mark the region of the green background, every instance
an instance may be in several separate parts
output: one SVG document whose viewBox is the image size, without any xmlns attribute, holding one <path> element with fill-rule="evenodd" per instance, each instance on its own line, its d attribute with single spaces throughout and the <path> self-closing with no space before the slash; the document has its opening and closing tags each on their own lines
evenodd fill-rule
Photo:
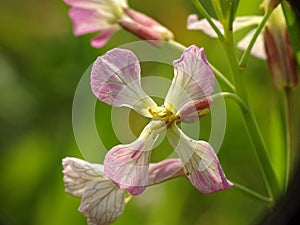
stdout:
<svg viewBox="0 0 300 225">
<path fill-rule="evenodd" d="M 73 225 L 86 224 L 86 218 L 76 210 L 81 200 L 65 194 L 64 189 L 61 160 L 67 156 L 82 158 L 72 130 L 72 103 L 76 88 L 84 72 L 96 57 L 117 46 L 138 40 L 135 36 L 123 30 L 116 33 L 102 49 L 93 49 L 88 42 L 94 34 L 77 37 L 72 36 L 72 25 L 67 13 L 69 7 L 59 0 L 46 1 L 32 0 L 23 1 L 17 0 L 3 0 L 0 9 L 0 184 L 0 223 L 7 225 Z M 207 195 L 198 192 L 187 179 L 179 178 L 147 189 L 141 196 L 133 198 L 126 208 L 124 213 L 114 224 L 167 225 L 225 225 L 256 224 L 266 212 L 266 205 L 246 195 L 235 188 L 225 191 Z M 284 145 L 283 95 L 274 89 L 266 62 L 251 57 L 246 72 L 249 97 L 267 145 L 278 176 L 282 182 L 285 156 L 280 152 Z M 224 141 L 218 155 L 225 173 L 229 179 L 249 187 L 261 193 L 267 194 L 252 147 L 244 127 L 238 106 L 231 102 L 227 102 L 227 128 Z M 226 74 L 228 70 L 225 55 L 218 40 L 210 38 L 199 31 L 186 31 L 186 19 L 189 14 L 197 12 L 191 1 L 182 0 L 164 1 L 159 0 L 145 1 L 132 0 L 128 2 L 131 7 L 154 17 L 173 31 L 177 41 L 187 46 L 194 44 L 205 48 L 207 59 Z M 119 143 L 107 118 L 110 114 L 111 107 L 98 102 L 95 113 L 99 133 L 105 146 L 109 148 Z M 172 79 L 172 68 L 153 63 L 142 63 L 143 75 L 157 75 Z M 260 1 L 241 1 L 237 15 L 263 14 L 259 7 Z M 131 124 L 133 133 L 138 134 L 146 122 L 137 116 L 131 113 L 132 120 Z M 299 129 L 299 86 L 294 93 L 296 109 L 295 127 Z M 201 128 L 204 140 L 210 129 L 209 116 L 203 120 Z M 158 153 L 154 153 L 154 160 L 163 157 Z M 239 38 L 247 31 L 240 31 L 235 38 Z M 102 163 L 102 159 L 95 156 L 93 161 Z M 162 148 L 169 145 L 165 141 Z"/>
</svg>

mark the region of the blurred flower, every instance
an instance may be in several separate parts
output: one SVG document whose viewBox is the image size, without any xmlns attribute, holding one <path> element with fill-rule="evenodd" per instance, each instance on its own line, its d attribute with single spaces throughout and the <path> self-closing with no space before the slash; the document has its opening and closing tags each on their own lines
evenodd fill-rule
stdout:
<svg viewBox="0 0 300 225">
<path fill-rule="evenodd" d="M 63 171 L 64 175 L 65 191 L 74 196 L 82 198 L 79 211 L 88 217 L 88 223 L 95 225 L 105 225 L 113 223 L 118 218 L 122 215 L 125 205 L 130 199 L 130 194 L 126 199 L 125 195 L 125 191 L 120 189 L 116 184 L 106 177 L 104 176 L 103 165 L 99 164 L 92 164 L 80 159 L 68 157 L 62 160 L 64 170 Z M 179 159 L 169 159 L 158 163 L 150 165 L 149 174 L 150 179 L 149 185 L 153 185 L 181 175 L 183 175 L 182 170 L 182 165 Z"/>
<path fill-rule="evenodd" d="M 143 39 L 150 40 L 166 40 L 173 39 L 173 35 L 172 32 L 151 18 L 128 7 L 127 0 L 99 0 L 95 1 L 91 0 L 64 0 L 64 2 L 72 7 L 69 12 L 69 15 L 73 23 L 74 27 L 73 31 L 75 36 L 99 31 L 103 31 L 100 34 L 91 40 L 91 45 L 96 48 L 100 48 L 105 45 L 113 33 L 117 32 L 122 27 Z"/>
<path fill-rule="evenodd" d="M 207 21 L 208 20 L 204 19 L 198 20 L 198 16 L 195 14 L 190 14 L 187 20 L 187 29 L 192 30 L 200 30 L 211 37 L 216 38 L 217 38 L 217 36 L 215 32 Z M 244 16 L 240 17 L 236 17 L 233 23 L 233 31 L 235 32 L 251 26 L 256 26 L 261 22 L 262 18 L 262 16 Z M 266 54 L 264 48 L 263 38 L 261 34 L 257 39 L 251 51 L 251 54 L 261 59 L 266 59 Z M 256 30 L 252 30 L 246 34 L 244 38 L 239 41 L 237 45 L 240 49 L 245 50 L 250 42 L 252 38 L 255 31 Z M 224 30 L 222 25 L 218 20 L 212 19 L 212 20 L 219 30 L 224 34 Z"/>
<path fill-rule="evenodd" d="M 272 10 L 276 8 L 282 1 L 283 0 L 265 0 L 263 4 L 266 6 L 263 6 L 267 9 L 265 10 Z"/>
<path fill-rule="evenodd" d="M 122 189 L 126 189 L 133 195 L 137 195 L 141 194 L 149 183 L 149 160 L 154 144 L 158 137 L 164 130 L 168 130 L 168 136 L 170 143 L 176 151 L 180 157 L 187 177 L 198 190 L 204 193 L 208 193 L 230 188 L 233 185 L 226 179 L 216 155 L 210 144 L 204 141 L 196 141 L 189 138 L 177 127 L 177 122 L 194 121 L 194 116 L 202 117 L 207 111 L 210 104 L 193 104 L 197 101 L 206 99 L 213 91 L 215 82 L 215 78 L 204 54 L 204 50 L 194 46 L 190 46 L 183 53 L 180 59 L 174 61 L 174 79 L 168 92 L 163 106 L 158 106 L 144 91 L 141 86 L 140 71 L 140 67 L 138 59 L 132 51 L 121 49 L 114 49 L 108 52 L 103 56 L 97 58 L 93 65 L 91 75 L 91 87 L 94 94 L 99 100 L 115 107 L 127 106 L 144 116 L 152 118 L 151 122 L 144 128 L 137 140 L 129 144 L 119 145 L 112 148 L 106 155 L 104 162 L 104 167 L 105 175 L 115 182 Z M 202 110 L 206 110 L 203 115 Z"/>
<path fill-rule="evenodd" d="M 273 11 L 262 32 L 258 37 L 251 51 L 251 54 L 259 58 L 267 60 L 272 76 L 275 87 L 280 90 L 287 87 L 295 87 L 298 81 L 297 72 L 297 68 L 294 54 L 292 49 L 285 19 L 281 6 L 277 6 L 281 1 L 273 1 L 269 0 L 264 2 L 265 10 L 269 10 L 271 6 Z M 198 20 L 198 16 L 193 14 L 188 17 L 187 28 L 191 30 L 200 30 L 212 37 L 216 38 L 217 36 L 214 31 L 210 26 L 206 19 Z M 233 24 L 233 32 L 237 31 L 243 28 L 259 24 L 262 19 L 262 16 L 246 16 L 244 17 L 237 17 Z M 255 30 L 251 30 L 242 40 L 238 42 L 238 47 L 243 50 L 247 48 L 254 34 Z M 220 22 L 214 19 L 213 21 L 221 32 L 224 33 L 223 28 Z"/>
<path fill-rule="evenodd" d="M 278 6 L 272 13 L 263 31 L 265 47 L 267 55 L 267 59 L 275 87 L 280 90 L 287 88 L 295 87 L 298 81 L 297 68 L 295 57 L 294 53 L 292 49 L 286 23 L 281 6 Z"/>
</svg>

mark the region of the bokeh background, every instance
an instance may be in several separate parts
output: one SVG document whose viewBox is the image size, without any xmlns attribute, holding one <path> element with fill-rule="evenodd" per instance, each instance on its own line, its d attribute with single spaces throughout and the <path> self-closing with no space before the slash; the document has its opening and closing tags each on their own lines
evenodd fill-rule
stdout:
<svg viewBox="0 0 300 225">
<path fill-rule="evenodd" d="M 75 140 L 72 127 L 72 103 L 76 88 L 84 72 L 96 57 L 117 46 L 138 40 L 134 35 L 122 30 L 115 34 L 103 49 L 93 49 L 88 42 L 94 34 L 77 37 L 72 36 L 72 25 L 67 13 L 69 8 L 62 0 L 43 1 L 37 0 L 2 0 L 0 10 L 0 169 L 0 223 L 7 225 L 79 225 L 86 224 L 86 218 L 76 210 L 81 200 L 65 194 L 64 189 L 61 160 L 67 156 L 83 158 Z M 265 203 L 253 199 L 235 188 L 225 191 L 208 195 L 201 194 L 183 177 L 147 189 L 141 196 L 133 198 L 126 208 L 124 213 L 114 224 L 167 225 L 224 225 L 257 224 L 268 211 Z M 278 176 L 282 182 L 285 156 L 280 152 L 284 145 L 284 116 L 282 94 L 277 92 L 273 87 L 266 62 L 251 57 L 246 74 L 250 100 L 267 145 Z M 243 124 L 239 109 L 233 102 L 227 102 L 227 130 L 223 144 L 218 154 L 224 170 L 229 179 L 251 188 L 265 195 L 266 191 L 252 147 Z M 186 31 L 186 19 L 189 14 L 197 12 L 191 1 L 181 0 L 164 1 L 158 0 L 146 1 L 130 0 L 129 4 L 135 9 L 154 17 L 173 31 L 177 41 L 187 46 L 194 44 L 205 48 L 207 57 L 212 63 L 226 74 L 228 70 L 226 59 L 218 40 L 210 38 L 199 31 Z M 100 136 L 105 135 L 103 139 L 105 147 L 110 148 L 119 143 L 108 118 L 111 108 L 101 103 L 97 103 L 95 115 Z M 143 75 L 157 75 L 172 78 L 172 68 L 153 63 L 142 63 Z M 263 14 L 258 0 L 246 1 L 241 0 L 237 15 Z M 133 114 L 131 124 L 133 132 L 139 134 L 145 122 Z M 295 126 L 299 131 L 299 86 L 294 92 L 296 122 Z M 206 138 L 210 128 L 209 115 L 201 126 L 201 135 Z M 237 39 L 245 35 L 246 30 L 236 34 Z M 102 158 L 95 157 L 92 161 L 101 163 Z M 159 159 L 160 155 L 156 153 L 153 160 Z"/>
</svg>

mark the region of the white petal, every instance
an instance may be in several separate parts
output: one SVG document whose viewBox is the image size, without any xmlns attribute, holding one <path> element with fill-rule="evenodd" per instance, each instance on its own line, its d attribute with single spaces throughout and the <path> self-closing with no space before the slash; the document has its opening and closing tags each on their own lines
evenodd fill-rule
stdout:
<svg viewBox="0 0 300 225">
<path fill-rule="evenodd" d="M 95 9 L 104 14 L 119 15 L 121 11 L 122 13 L 122 8 L 127 7 L 128 7 L 127 0 L 64 0 L 65 3 L 71 6 L 80 8 Z"/>
<path fill-rule="evenodd" d="M 82 197 L 82 195 L 86 187 L 87 186 L 92 182 L 96 180 L 108 180 L 104 175 L 104 169 L 102 165 L 95 164 L 91 164 L 83 160 L 75 158 L 69 157 L 63 159 L 62 163 L 64 168 L 63 172 L 64 174 L 64 181 L 66 188 L 66 192 L 70 194 L 78 197 Z"/>
<path fill-rule="evenodd" d="M 187 29 L 190 30 L 200 30 L 206 34 L 211 37 L 216 38 L 218 37 L 216 33 L 206 19 L 203 19 L 199 20 L 197 15 L 196 14 L 192 14 L 188 16 L 187 23 Z M 213 22 L 223 35 L 224 32 L 222 24 L 217 20 L 212 18 L 211 18 Z"/>
<path fill-rule="evenodd" d="M 96 225 L 103 225 L 110 224 L 116 220 L 123 212 L 125 203 L 124 191 L 119 189 L 113 182 L 104 176 L 103 169 L 103 165 L 97 164 L 92 164 L 76 158 L 66 157 L 68 158 L 63 159 L 64 175 L 64 180 L 66 187 L 66 192 L 75 196 L 82 198 L 79 211 L 88 217 L 88 223 Z"/>
<path fill-rule="evenodd" d="M 255 43 L 251 51 L 251 54 L 256 57 L 265 60 L 266 58 L 266 54 L 264 45 L 264 41 L 262 33 L 257 37 L 257 38 Z M 255 32 L 255 30 L 253 30 L 251 31 L 245 35 L 245 37 L 239 41 L 237 45 L 239 49 L 246 50 Z"/>
<path fill-rule="evenodd" d="M 215 83 L 215 78 L 213 73 L 210 67 L 204 54 L 203 48 L 199 48 L 194 45 L 192 45 L 184 51 L 180 59 L 173 61 L 174 69 L 174 77 L 170 88 L 167 94 L 164 105 L 169 110 L 176 114 L 177 111 L 186 103 L 193 100 L 199 100 L 208 96 L 213 92 Z"/>
<path fill-rule="evenodd" d="M 228 189 L 232 187 L 232 183 L 226 179 L 225 175 L 222 169 L 219 161 L 212 147 L 207 142 L 203 141 L 197 141 L 192 139 L 188 137 L 179 129 L 174 125 L 172 128 L 168 130 L 168 136 L 170 143 L 173 147 L 179 156 L 182 161 L 184 168 L 185 173 L 187 177 L 196 188 L 203 193 L 210 193 L 223 190 Z"/>
<path fill-rule="evenodd" d="M 79 211 L 88 217 L 88 223 L 95 225 L 107 225 L 113 223 L 117 218 L 121 216 L 124 210 L 125 202 L 124 191 L 118 188 L 114 183 L 109 180 L 104 181 L 95 181 L 89 184 L 83 194 L 81 204 L 79 208 Z"/>
<path fill-rule="evenodd" d="M 165 122 L 158 120 L 153 120 L 146 126 L 137 140 L 129 144 L 115 146 L 107 153 L 104 162 L 105 175 L 119 185 L 120 189 L 127 189 L 133 195 L 137 195 L 141 194 L 149 183 L 148 173 L 150 156 L 154 144 L 158 137 L 159 133 L 166 129 Z"/>
<path fill-rule="evenodd" d="M 249 26 L 259 25 L 263 17 L 261 16 L 242 16 L 240 17 L 236 17 L 233 23 L 233 31 L 235 32 L 244 28 L 251 27 Z"/>
<path fill-rule="evenodd" d="M 152 117 L 148 110 L 150 106 L 152 108 L 157 107 L 156 103 L 145 93 L 141 86 L 140 73 L 140 67 L 138 59 L 132 51 L 128 50 L 116 48 L 110 51 L 109 51 L 103 56 L 98 57 L 96 61 L 94 62 L 91 74 L 91 85 L 94 95 L 101 101 L 116 107 L 126 106 L 131 108 L 143 115 L 148 117 Z"/>
</svg>

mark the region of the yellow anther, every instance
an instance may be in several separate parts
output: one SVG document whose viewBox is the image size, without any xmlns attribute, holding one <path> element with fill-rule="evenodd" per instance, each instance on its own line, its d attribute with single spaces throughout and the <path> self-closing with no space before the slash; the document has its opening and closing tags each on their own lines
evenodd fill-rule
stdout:
<svg viewBox="0 0 300 225">
<path fill-rule="evenodd" d="M 148 109 L 149 113 L 153 116 L 153 119 L 159 119 L 165 121 L 166 124 L 169 125 L 173 122 L 180 119 L 178 115 L 175 115 L 169 110 L 163 106 L 156 108 L 155 109 L 151 108 Z"/>
</svg>

